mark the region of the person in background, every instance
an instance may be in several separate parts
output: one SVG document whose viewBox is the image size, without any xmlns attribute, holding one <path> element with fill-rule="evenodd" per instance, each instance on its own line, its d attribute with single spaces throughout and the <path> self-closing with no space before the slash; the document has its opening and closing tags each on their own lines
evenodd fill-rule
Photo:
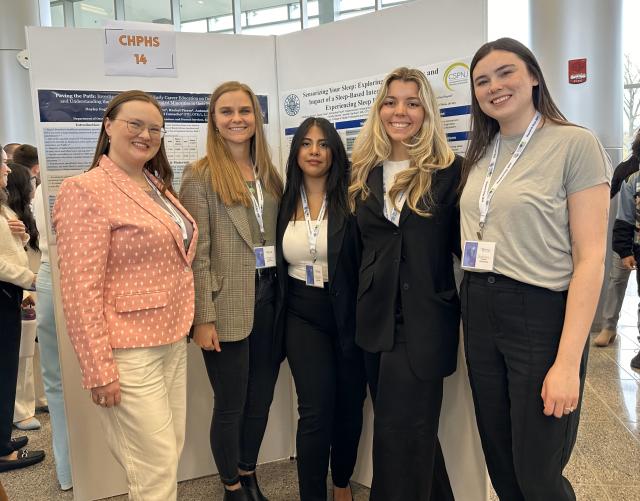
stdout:
<svg viewBox="0 0 640 501">
<path fill-rule="evenodd" d="M 20 143 L 9 143 L 3 147 L 7 156 L 7 162 L 13 161 L 13 155 L 15 151 L 20 145 Z"/>
<path fill-rule="evenodd" d="M 213 91 L 208 108 L 207 155 L 185 169 L 180 190 L 180 200 L 193 215 L 201 231 L 193 267 L 196 286 L 196 305 L 193 340 L 201 349 L 215 399 L 210 431 L 211 450 L 224 487 L 224 500 L 266 501 L 266 497 L 260 492 L 255 472 L 258 455 L 265 431 L 281 361 L 280 352 L 274 345 L 274 324 L 276 289 L 275 267 L 276 221 L 282 189 L 282 182 L 271 159 L 263 127 L 262 113 L 256 96 L 246 84 L 230 81 L 221 84 Z"/>
<path fill-rule="evenodd" d="M 21 307 L 23 303 L 23 290 L 31 288 L 36 277 L 28 266 L 28 259 L 24 247 L 29 241 L 30 237 L 26 232 L 24 223 L 19 220 L 16 214 L 8 205 L 6 188 L 11 171 L 6 162 L 7 156 L 0 146 L 0 317 L 2 321 L 2 335 L 0 335 L 0 406 L 0 472 L 28 466 L 42 461 L 45 456 L 44 451 L 30 451 L 24 448 L 29 439 L 25 436 L 12 439 L 11 434 L 18 370 L 21 330 Z"/>
<path fill-rule="evenodd" d="M 603 281 L 609 201 L 610 161 L 596 137 L 589 130 L 569 123 L 552 100 L 534 53 L 515 39 L 503 38 L 482 45 L 473 57 L 470 68 L 472 94 L 470 139 L 462 174 L 460 209 L 462 247 L 477 246 L 477 258 L 466 266 L 461 291 L 465 349 L 479 432 L 491 481 L 501 501 L 567 501 L 577 499 L 570 482 L 562 475 L 576 440 L 588 352 L 588 338 Z"/>
<path fill-rule="evenodd" d="M 454 255 L 460 256 L 457 188 L 460 177 L 461 159 L 454 154 L 447 142 L 434 93 L 422 71 L 403 67 L 392 71 L 384 80 L 366 121 L 354 144 L 349 203 L 356 216 L 363 247 L 356 307 L 356 343 L 366 351 L 378 355 L 378 364 L 367 363 L 369 383 L 374 404 L 373 469 L 371 501 L 402 501 L 453 500 L 453 495 L 437 435 L 443 394 L 443 379 L 456 371 L 460 316 L 460 304 L 454 279 Z"/>
<path fill-rule="evenodd" d="M 130 500 L 176 501 L 177 496 L 177 468 L 184 441 L 186 421 L 186 338 L 193 319 L 194 305 L 194 282 L 190 265 L 195 254 L 197 229 L 194 221 L 177 200 L 172 187 L 173 174 L 164 149 L 164 115 L 154 96 L 133 89 L 116 95 L 106 107 L 93 160 L 87 172 L 64 180 L 58 193 L 53 212 L 53 224 L 57 234 L 62 302 L 68 333 L 79 360 L 84 388 L 89 389 L 109 448 L 126 473 Z"/>
<path fill-rule="evenodd" d="M 626 290 L 629 277 L 633 268 L 625 266 L 617 252 L 613 251 L 609 279 L 605 293 L 605 297 L 602 310 L 602 329 L 594 341 L 594 346 L 604 347 L 614 342 L 617 334 L 616 329 Z M 612 180 L 610 198 L 613 199 L 620 190 L 623 183 L 628 177 L 640 169 L 640 130 L 638 130 L 631 146 L 631 154 L 628 159 L 620 163 L 615 169 Z"/>
<path fill-rule="evenodd" d="M 616 220 L 614 224 L 612 243 L 613 250 L 620 258 L 621 266 L 629 272 L 636 269 L 636 278 L 638 285 L 638 291 L 640 295 L 640 275 L 637 271 L 637 264 L 640 260 L 640 172 L 636 171 L 623 181 L 620 190 Z M 631 360 L 630 365 L 633 369 L 640 370 L 640 350 Z M 640 304 L 639 306 L 638 327 L 640 331 Z"/>
<path fill-rule="evenodd" d="M 15 149 L 13 156 L 13 162 L 23 165 L 28 168 L 33 178 L 34 186 L 35 191 L 36 185 L 40 183 L 40 169 L 37 148 L 28 144 L 22 144 Z"/>
<path fill-rule="evenodd" d="M 33 203 L 33 211 L 39 236 L 39 245 L 41 261 L 36 280 L 37 299 L 36 304 L 36 311 L 38 346 L 40 353 L 40 363 L 45 394 L 47 399 L 50 417 L 53 450 L 57 479 L 62 490 L 68 490 L 72 488 L 72 480 L 67 431 L 67 424 L 64 403 L 62 382 L 54 311 L 53 294 L 47 236 L 47 229 L 45 215 L 45 203 L 42 191 L 42 184 L 37 187 Z"/>
<path fill-rule="evenodd" d="M 15 427 L 21 430 L 40 430 L 41 424 L 35 416 L 36 408 L 36 399 L 34 381 L 34 360 L 36 331 L 35 312 L 32 304 L 35 300 L 32 295 L 28 295 L 30 306 L 23 308 L 22 315 L 21 353 L 20 357 L 13 422 Z M 8 199 L 8 205 L 25 225 L 26 232 L 30 237 L 26 247 L 31 271 L 37 274 L 40 254 L 39 245 L 39 236 L 31 206 L 35 192 L 35 188 L 31 182 L 31 173 L 25 166 L 10 161 L 11 175 L 7 183 Z"/>
<path fill-rule="evenodd" d="M 276 322 L 278 341 L 282 340 L 296 386 L 299 418 L 296 439 L 298 478 L 301 501 L 323 501 L 327 500 L 326 479 L 330 461 L 333 484 L 333 500 L 350 501 L 352 497 L 349 481 L 355 466 L 363 416 L 363 405 L 366 394 L 366 377 L 362 350 L 355 345 L 355 315 L 361 247 L 356 221 L 346 205 L 350 171 L 348 159 L 343 143 L 334 127 L 326 119 L 310 117 L 303 121 L 293 137 L 287 167 L 286 184 L 278 219 L 276 249 L 280 298 Z"/>
</svg>

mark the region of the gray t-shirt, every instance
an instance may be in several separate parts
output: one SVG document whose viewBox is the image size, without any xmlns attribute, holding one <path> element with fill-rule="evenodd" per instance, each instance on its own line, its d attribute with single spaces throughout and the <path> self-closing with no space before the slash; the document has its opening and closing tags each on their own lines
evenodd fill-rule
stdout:
<svg viewBox="0 0 640 501">
<path fill-rule="evenodd" d="M 494 272 L 528 284 L 559 291 L 568 289 L 573 270 L 567 198 L 570 194 L 604 183 L 610 184 L 612 170 L 608 156 L 594 135 L 588 130 L 576 126 L 560 125 L 548 121 L 535 132 L 523 154 L 498 188 L 491 201 L 483 235 L 483 241 L 496 242 Z M 479 198 L 493 149 L 494 139 L 488 147 L 484 156 L 471 170 L 460 201 L 462 243 L 466 240 L 476 240 L 479 227 Z M 522 136 L 503 137 L 495 169 L 491 181 L 491 187 L 510 159 Z"/>
</svg>

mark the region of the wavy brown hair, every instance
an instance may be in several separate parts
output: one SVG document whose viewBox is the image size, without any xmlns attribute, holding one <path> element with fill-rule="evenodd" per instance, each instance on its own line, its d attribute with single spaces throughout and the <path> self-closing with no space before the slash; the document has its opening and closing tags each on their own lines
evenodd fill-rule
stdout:
<svg viewBox="0 0 640 501">
<path fill-rule="evenodd" d="M 228 206 L 239 204 L 250 207 L 251 201 L 244 178 L 225 141 L 216 129 L 215 122 L 215 106 L 219 98 L 225 93 L 239 91 L 245 92 L 251 101 L 255 119 L 255 133 L 250 142 L 250 155 L 256 169 L 256 174 L 266 191 L 273 195 L 279 201 L 283 192 L 283 183 L 271 159 L 269 148 L 264 131 L 264 124 L 261 110 L 257 97 L 248 85 L 235 81 L 227 81 L 218 86 L 211 95 L 208 113 L 208 123 L 206 155 L 195 163 L 194 170 L 202 175 L 208 175 L 213 189 L 224 204 Z"/>
<path fill-rule="evenodd" d="M 407 192 L 407 206 L 417 214 L 424 217 L 429 216 L 432 202 L 431 185 L 434 172 L 449 167 L 456 157 L 447 142 L 434 93 L 424 73 L 417 69 L 400 67 L 388 74 L 384 80 L 371 108 L 367 119 L 354 144 L 352 155 L 352 174 L 348 194 L 349 208 L 354 212 L 357 198 L 364 200 L 369 196 L 369 189 L 366 182 L 372 169 L 379 165 L 391 155 L 392 149 L 391 142 L 381 121 L 379 112 L 387 96 L 390 83 L 396 80 L 416 83 L 420 100 L 425 112 L 424 121 L 419 131 L 406 146 L 410 159 L 410 167 L 400 172 L 389 192 L 390 199 L 395 201 L 399 192 Z"/>
<path fill-rule="evenodd" d="M 162 126 L 165 126 L 163 110 L 157 100 L 151 95 L 143 91 L 137 90 L 130 90 L 118 94 L 109 102 L 105 110 L 94 156 L 89 171 L 97 166 L 102 155 L 108 155 L 110 146 L 109 139 L 105 129 L 105 123 L 107 118 L 113 120 L 117 118 L 123 104 L 132 101 L 140 101 L 149 103 L 156 107 L 163 118 Z M 173 172 L 167 157 L 164 145 L 164 138 L 161 138 L 160 147 L 156 155 L 145 164 L 144 168 L 152 174 L 161 180 L 163 185 L 162 192 L 167 190 L 176 196 L 176 194 L 172 186 L 173 176 Z"/>
<path fill-rule="evenodd" d="M 538 81 L 538 85 L 534 86 L 532 90 L 532 98 L 535 109 L 541 113 L 543 120 L 548 120 L 561 125 L 571 125 L 554 102 L 549 92 L 540 66 L 534 54 L 525 45 L 514 39 L 505 37 L 486 43 L 480 47 L 473 57 L 470 67 L 471 107 L 471 129 L 469 142 L 462 168 L 460 191 L 464 186 L 471 169 L 484 155 L 488 146 L 500 129 L 498 121 L 484 113 L 481 109 L 475 94 L 473 74 L 475 68 L 479 61 L 495 50 L 499 50 L 513 53 L 523 61 L 530 75 Z"/>
</svg>

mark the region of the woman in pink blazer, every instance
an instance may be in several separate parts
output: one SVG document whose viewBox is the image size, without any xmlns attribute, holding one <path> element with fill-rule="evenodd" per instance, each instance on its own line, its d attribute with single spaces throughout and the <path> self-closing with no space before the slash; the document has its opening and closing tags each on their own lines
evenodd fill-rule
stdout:
<svg viewBox="0 0 640 501">
<path fill-rule="evenodd" d="M 184 441 L 186 401 L 186 338 L 194 316 L 194 283 L 190 265 L 195 254 L 197 229 L 193 219 L 177 200 L 171 185 L 173 175 L 163 146 L 164 120 L 161 108 L 153 97 L 141 91 L 128 91 L 117 95 L 106 108 L 94 159 L 88 172 L 65 180 L 61 187 L 54 207 L 53 220 L 57 235 L 62 297 L 67 329 L 80 363 L 84 387 L 91 390 L 92 400 L 97 406 L 109 447 L 127 473 L 130 500 L 175 500 L 178 461 Z"/>
</svg>

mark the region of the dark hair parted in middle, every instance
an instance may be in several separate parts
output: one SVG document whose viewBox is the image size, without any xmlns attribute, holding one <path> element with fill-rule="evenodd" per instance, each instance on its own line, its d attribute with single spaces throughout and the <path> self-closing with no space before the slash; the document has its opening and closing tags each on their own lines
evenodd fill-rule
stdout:
<svg viewBox="0 0 640 501">
<path fill-rule="evenodd" d="M 156 107 L 163 118 L 162 126 L 164 127 L 164 113 L 159 103 L 152 95 L 140 90 L 129 90 L 118 94 L 109 102 L 105 110 L 94 156 L 89 170 L 98 166 L 99 161 L 103 154 L 108 154 L 110 145 L 109 138 L 105 129 L 105 122 L 108 117 L 112 121 L 117 118 L 123 104 L 132 101 L 140 101 L 149 103 Z M 164 138 L 161 138 L 160 147 L 156 155 L 145 164 L 144 168 L 159 178 L 163 184 L 163 190 L 169 190 L 172 194 L 176 195 L 172 186 L 173 172 L 167 157 L 164 144 Z"/>
<path fill-rule="evenodd" d="M 8 177 L 7 187 L 8 197 L 7 205 L 15 212 L 19 220 L 23 222 L 30 237 L 28 244 L 33 250 L 39 250 L 38 243 L 39 236 L 34 216 L 31 210 L 31 202 L 34 196 L 34 187 L 31 181 L 31 174 L 28 168 L 24 165 L 9 161 L 8 165 L 11 171 Z"/>
<path fill-rule="evenodd" d="M 327 207 L 329 210 L 348 213 L 347 198 L 347 192 L 350 176 L 349 160 L 343 143 L 335 128 L 327 119 L 318 117 L 309 117 L 303 121 L 294 134 L 287 163 L 286 178 L 286 185 L 281 202 L 281 209 L 287 220 L 294 219 L 300 194 L 300 188 L 303 184 L 304 175 L 298 163 L 298 154 L 308 132 L 313 126 L 317 126 L 322 132 L 332 155 L 332 161 L 326 181 Z"/>
<path fill-rule="evenodd" d="M 549 120 L 562 125 L 569 123 L 552 99 L 543 76 L 541 68 L 534 54 L 526 46 L 514 39 L 505 37 L 486 43 L 480 47 L 473 57 L 470 67 L 471 105 L 471 129 L 468 147 L 463 165 L 461 187 L 465 184 L 470 169 L 485 153 L 486 149 L 500 129 L 498 121 L 484 113 L 481 109 L 475 94 L 473 73 L 478 62 L 495 50 L 510 52 L 514 54 L 525 63 L 528 73 L 538 81 L 538 85 L 533 87 L 532 98 L 535 109 L 541 113 L 544 120 Z"/>
</svg>

